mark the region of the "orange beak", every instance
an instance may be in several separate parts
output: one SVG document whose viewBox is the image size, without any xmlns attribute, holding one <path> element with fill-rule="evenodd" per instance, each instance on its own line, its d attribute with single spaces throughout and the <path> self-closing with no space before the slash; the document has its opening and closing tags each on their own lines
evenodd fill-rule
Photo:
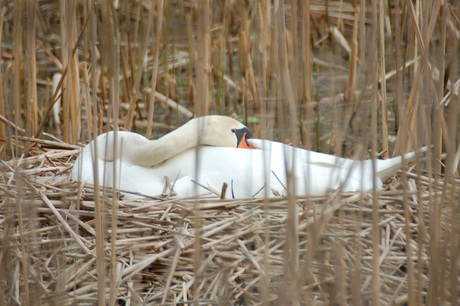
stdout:
<svg viewBox="0 0 460 306">
<path fill-rule="evenodd" d="M 239 144 L 238 143 L 238 148 L 249 149 L 257 149 L 257 148 L 249 143 L 246 138 L 246 133 L 244 133 L 242 138 Z"/>
</svg>

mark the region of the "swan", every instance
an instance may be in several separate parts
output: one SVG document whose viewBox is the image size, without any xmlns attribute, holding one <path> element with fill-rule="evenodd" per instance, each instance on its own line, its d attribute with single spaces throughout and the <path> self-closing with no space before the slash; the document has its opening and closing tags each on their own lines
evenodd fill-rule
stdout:
<svg viewBox="0 0 460 306">
<path fill-rule="evenodd" d="M 391 159 L 375 160 L 375 176 L 373 168 L 373 160 L 353 160 L 294 147 L 278 142 L 252 138 L 249 129 L 238 121 L 228 117 L 215 115 L 192 119 L 186 124 L 156 140 L 150 140 L 136 133 L 120 131 L 106 133 L 98 136 L 84 148 L 77 158 L 72 171 L 72 178 L 77 181 L 94 184 L 96 180 L 103 186 L 116 188 L 132 196 L 145 196 L 176 195 L 182 197 L 208 194 L 228 198 L 243 198 L 285 196 L 290 192 L 298 196 L 322 196 L 339 189 L 347 192 L 370 191 L 375 184 L 377 189 L 382 189 L 382 181 L 394 174 L 404 162 L 415 158 L 416 152 L 411 152 Z"/>
</svg>

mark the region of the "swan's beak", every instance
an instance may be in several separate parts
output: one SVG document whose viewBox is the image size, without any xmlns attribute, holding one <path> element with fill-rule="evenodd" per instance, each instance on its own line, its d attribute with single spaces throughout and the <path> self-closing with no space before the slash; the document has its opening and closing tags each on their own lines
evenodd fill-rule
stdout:
<svg viewBox="0 0 460 306">
<path fill-rule="evenodd" d="M 245 128 L 236 129 L 232 129 L 232 132 L 235 133 L 235 134 L 237 138 L 237 148 L 254 149 L 256 149 L 256 147 L 250 144 L 247 139 L 251 138 L 252 135 L 250 131 L 247 127 L 243 127 Z"/>
<path fill-rule="evenodd" d="M 238 148 L 249 149 L 257 149 L 256 147 L 249 143 L 246 137 L 246 133 L 244 133 L 238 145 Z"/>
</svg>

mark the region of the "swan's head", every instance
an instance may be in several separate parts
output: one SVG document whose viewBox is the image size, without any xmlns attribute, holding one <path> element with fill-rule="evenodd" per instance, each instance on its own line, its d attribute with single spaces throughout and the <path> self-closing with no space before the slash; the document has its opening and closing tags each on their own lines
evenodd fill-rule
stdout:
<svg viewBox="0 0 460 306">
<path fill-rule="evenodd" d="M 201 117 L 193 119 L 188 123 L 190 129 L 195 129 L 197 132 L 197 144 L 201 145 L 205 145 L 225 147 L 254 148 L 246 140 L 251 137 L 251 133 L 245 125 L 234 119 L 226 116 L 211 115 L 209 116 Z"/>
</svg>

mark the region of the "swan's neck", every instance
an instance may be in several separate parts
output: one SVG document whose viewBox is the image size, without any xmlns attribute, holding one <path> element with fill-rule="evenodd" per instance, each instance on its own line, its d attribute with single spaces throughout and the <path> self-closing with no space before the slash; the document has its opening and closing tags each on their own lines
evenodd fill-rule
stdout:
<svg viewBox="0 0 460 306">
<path fill-rule="evenodd" d="M 127 143 L 122 145 L 126 154 L 133 164 L 148 167 L 156 165 L 190 148 L 203 144 L 208 144 L 204 140 L 204 126 L 197 124 L 195 120 L 188 123 L 171 132 L 156 140 L 152 140 L 142 139 L 142 141 L 136 140 L 136 143 Z"/>
</svg>

